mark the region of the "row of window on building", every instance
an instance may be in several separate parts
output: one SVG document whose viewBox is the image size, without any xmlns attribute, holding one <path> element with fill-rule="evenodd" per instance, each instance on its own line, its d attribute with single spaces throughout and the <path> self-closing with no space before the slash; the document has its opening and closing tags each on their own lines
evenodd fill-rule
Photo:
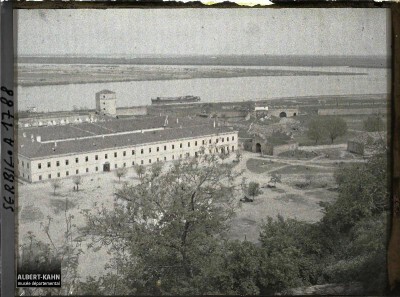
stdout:
<svg viewBox="0 0 400 297">
<path fill-rule="evenodd" d="M 220 149 L 216 148 L 216 152 L 223 152 L 230 153 L 231 151 L 234 152 L 234 145 L 233 147 L 232 145 L 231 150 L 227 146 L 226 148 L 222 147 Z M 162 160 L 158 157 L 153 161 L 157 162 L 164 161 L 169 161 L 167 157 L 165 155 Z M 187 158 L 191 156 L 190 152 L 185 153 L 187 154 L 180 154 L 178 159 L 182 159 L 183 157 L 187 157 Z M 67 177 L 70 175 L 70 171 L 66 171 L 65 173 L 65 177 Z M 147 164 L 152 164 L 153 159 L 149 158 Z M 122 165 L 122 167 L 126 167 L 129 166 L 125 161 Z M 146 165 L 145 160 L 141 160 L 140 163 L 142 165 Z M 79 175 L 80 173 L 79 169 L 76 169 L 75 172 L 76 175 Z M 61 174 L 60 172 L 56 174 L 57 178 L 61 178 Z M 89 173 L 90 172 L 89 168 L 85 168 L 85 173 Z M 99 168 L 97 165 L 95 168 L 95 172 L 99 172 Z M 52 174 L 48 174 L 47 176 L 49 180 L 50 179 L 52 178 Z M 175 160 L 175 155 L 171 155 L 171 160 Z M 135 166 L 135 161 L 131 161 L 131 166 Z M 39 174 L 39 180 L 43 180 L 43 176 Z M 114 168 L 116 169 L 118 168 L 118 164 L 114 164 Z M 194 155 L 196 157 L 198 156 L 199 152 L 195 152 Z M 210 152 L 211 154 L 211 149 Z M 23 176 L 24 178 L 24 173 Z M 29 175 L 28 178 L 29 180 Z"/>
<path fill-rule="evenodd" d="M 75 163 L 78 164 L 80 160 L 79 161 L 79 157 L 75 157 Z M 51 163 L 49 160 L 47 163 L 47 168 L 51 168 Z M 109 155 L 110 154 L 106 153 L 104 155 L 104 159 L 108 159 Z M 145 149 L 141 149 L 139 154 L 145 154 Z M 123 151 L 122 153 L 123 157 L 126 157 L 127 153 L 127 151 Z M 114 151 L 114 158 L 118 158 L 118 153 Z M 89 156 L 85 156 L 85 162 L 89 162 Z M 69 161 L 67 158 L 65 161 L 65 166 L 69 165 Z M 56 167 L 60 167 L 60 161 L 56 161 Z M 38 163 L 38 169 L 42 169 L 42 163 Z M 95 155 L 94 159 L 97 161 L 99 159 L 99 155 Z M 135 150 L 131 150 L 131 155 L 135 155 L 136 151 Z M 156 152 L 160 152 L 160 148 L 158 145 L 156 148 Z M 163 148 L 164 151 L 167 151 L 167 145 L 164 145 Z M 194 141 L 194 146 L 198 146 L 198 141 Z M 179 148 L 183 148 L 183 143 L 179 143 Z M 171 146 L 172 150 L 174 150 L 176 145 L 172 144 Z M 148 148 L 148 153 L 152 153 L 152 148 Z M 191 143 L 189 141 L 186 147 L 190 148 Z M 206 141 L 207 140 L 202 140 L 202 144 L 205 145 Z M 227 141 L 230 141 L 230 138 L 231 137 L 227 137 Z M 231 140 L 234 141 L 234 135 L 233 137 L 232 135 Z M 24 163 L 22 160 L 22 167 L 24 167 Z M 27 168 L 29 168 L 29 164 L 27 162 Z M 224 138 L 222 138 L 221 141 L 224 142 Z M 210 145 L 211 143 L 211 138 L 209 141 Z M 218 143 L 218 139 L 216 139 L 216 143 Z"/>
</svg>

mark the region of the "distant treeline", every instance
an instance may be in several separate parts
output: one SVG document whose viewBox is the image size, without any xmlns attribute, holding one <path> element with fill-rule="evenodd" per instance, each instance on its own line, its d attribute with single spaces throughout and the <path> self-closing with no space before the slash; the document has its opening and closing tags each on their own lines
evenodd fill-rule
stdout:
<svg viewBox="0 0 400 297">
<path fill-rule="evenodd" d="M 122 64 L 145 65 L 204 65 L 227 66 L 313 66 L 317 67 L 330 66 L 342 66 L 368 68 L 389 68 L 391 59 L 386 56 L 276 56 L 264 55 L 260 56 L 238 55 L 233 56 L 189 56 L 173 57 L 169 56 L 163 57 L 137 57 L 129 58 L 99 57 L 70 57 L 50 56 L 46 57 L 42 56 L 20 56 L 16 59 L 18 63 L 33 63 L 56 64 Z"/>
</svg>

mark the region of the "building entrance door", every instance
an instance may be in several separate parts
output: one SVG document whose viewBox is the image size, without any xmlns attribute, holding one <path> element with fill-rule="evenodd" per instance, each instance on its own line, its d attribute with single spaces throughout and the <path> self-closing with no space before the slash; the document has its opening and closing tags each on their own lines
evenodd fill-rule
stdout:
<svg viewBox="0 0 400 297">
<path fill-rule="evenodd" d="M 260 143 L 256 143 L 256 153 L 261 153 L 261 144 Z"/>
<path fill-rule="evenodd" d="M 105 172 L 109 172 L 110 170 L 110 163 L 106 162 L 107 163 L 103 164 L 103 171 Z"/>
</svg>

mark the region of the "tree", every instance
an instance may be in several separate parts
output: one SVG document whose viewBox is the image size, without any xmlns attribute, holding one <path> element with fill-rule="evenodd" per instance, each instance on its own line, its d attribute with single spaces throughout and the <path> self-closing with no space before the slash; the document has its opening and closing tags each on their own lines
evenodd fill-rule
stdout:
<svg viewBox="0 0 400 297">
<path fill-rule="evenodd" d="M 115 174 L 118 178 L 120 182 L 121 177 L 123 177 L 127 174 L 127 170 L 126 167 L 121 167 L 115 170 Z"/>
<path fill-rule="evenodd" d="M 214 106 L 210 103 L 206 103 L 208 104 L 203 104 L 202 107 L 202 113 L 209 114 L 211 111 L 213 107 Z"/>
<path fill-rule="evenodd" d="M 255 244 L 246 240 L 242 242 L 238 241 L 226 242 L 223 246 L 223 254 L 220 258 L 222 263 L 215 263 L 219 266 L 215 270 L 212 282 L 216 282 L 215 287 L 219 286 L 224 295 L 239 295 L 243 296 L 248 295 L 259 295 L 260 293 L 258 278 L 260 267 L 260 248 Z"/>
<path fill-rule="evenodd" d="M 224 150 L 222 149 L 221 149 L 219 154 L 219 158 L 222 160 L 226 160 L 224 159 L 228 158 L 228 156 Z"/>
<path fill-rule="evenodd" d="M 380 295 L 385 292 L 387 273 L 386 257 L 387 253 L 387 236 L 385 231 L 387 230 L 387 214 L 382 214 L 377 216 L 368 217 L 357 222 L 350 232 L 342 234 L 340 238 L 340 246 L 333 252 L 333 260 L 328 262 L 323 272 L 331 282 L 344 283 L 351 281 L 358 282 L 362 284 L 366 293 L 375 293 Z"/>
<path fill-rule="evenodd" d="M 79 191 L 79 187 L 83 182 L 83 178 L 80 176 L 75 176 L 73 179 L 73 183 L 74 183 L 76 187 L 76 191 Z"/>
<path fill-rule="evenodd" d="M 220 116 L 224 124 L 224 127 L 226 125 L 227 115 L 224 113 L 222 113 L 221 116 Z"/>
<path fill-rule="evenodd" d="M 328 116 L 324 117 L 317 117 L 310 121 L 308 128 L 307 135 L 309 139 L 314 140 L 316 145 L 320 141 L 327 135 L 331 141 L 332 144 L 336 138 L 345 135 L 347 132 L 347 123 L 341 118 L 337 116 Z"/>
<path fill-rule="evenodd" d="M 369 159 L 366 164 L 352 164 L 338 168 L 334 175 L 336 181 L 338 185 L 339 196 L 335 203 L 329 204 L 323 204 L 325 213 L 323 220 L 325 227 L 335 233 L 340 232 L 347 232 L 361 220 L 365 218 L 380 214 L 388 209 L 389 205 L 387 157 L 386 153 L 380 153 Z"/>
<path fill-rule="evenodd" d="M 368 132 L 376 132 L 384 130 L 385 124 L 381 117 L 378 115 L 371 115 L 373 116 L 369 116 L 363 123 L 364 130 Z"/>
<path fill-rule="evenodd" d="M 62 283 L 62 287 L 56 288 L 42 288 L 38 287 L 24 288 L 19 288 L 20 292 L 17 295 L 40 296 L 63 296 L 76 294 L 77 290 L 77 282 L 79 278 L 78 267 L 80 256 L 83 252 L 81 248 L 81 240 L 78 236 L 79 232 L 73 220 L 74 216 L 68 213 L 68 200 L 66 197 L 64 215 L 65 225 L 64 232 L 60 232 L 60 225 L 57 221 L 57 230 L 51 230 L 53 220 L 49 215 L 46 222 L 41 222 L 40 227 L 40 231 L 45 234 L 45 241 L 39 239 L 31 232 L 21 239 L 20 253 L 18 257 L 18 269 L 20 272 L 24 271 L 55 271 L 59 270 L 61 265 Z M 53 237 L 54 232 L 58 232 L 56 238 Z"/>
<path fill-rule="evenodd" d="M 162 172 L 163 168 L 163 163 L 159 162 L 155 162 L 157 163 L 153 163 L 150 169 L 150 174 L 151 174 L 153 178 L 155 178 L 159 177 Z"/>
<path fill-rule="evenodd" d="M 135 164 L 134 169 L 136 173 L 140 179 L 142 178 L 146 171 L 146 168 L 142 165 L 136 165 Z"/>
<path fill-rule="evenodd" d="M 259 195 L 262 194 L 262 190 L 261 192 L 259 183 L 254 182 L 250 182 L 248 186 L 248 194 L 253 197 L 254 200 L 254 197 Z"/>
<path fill-rule="evenodd" d="M 332 144 L 336 138 L 342 136 L 344 136 L 347 132 L 347 123 L 341 118 L 337 116 L 333 116 L 331 117 L 327 117 L 324 121 L 324 127 L 327 132 L 327 134 L 331 141 Z"/>
<path fill-rule="evenodd" d="M 314 143 L 316 144 L 321 140 L 323 139 L 326 132 L 324 126 L 323 121 L 321 117 L 317 117 L 313 119 L 312 119 L 308 125 L 308 129 L 307 134 L 308 138 L 316 142 Z"/>
<path fill-rule="evenodd" d="M 274 188 L 276 185 L 276 183 L 280 183 L 281 181 L 281 176 L 275 173 L 272 173 L 271 176 L 270 181 L 268 181 L 274 183 Z"/>
<path fill-rule="evenodd" d="M 330 204 L 322 204 L 325 213 L 320 227 L 326 235 L 326 244 L 327 254 L 332 255 L 323 272 L 331 282 L 356 281 L 361 282 L 367 294 L 381 294 L 386 286 L 386 242 L 387 220 L 390 204 L 388 184 L 387 152 L 378 152 L 364 164 L 353 164 L 339 168 L 335 173 L 335 178 L 338 185 L 339 196 L 337 200 Z"/>
<path fill-rule="evenodd" d="M 56 195 L 56 190 L 60 188 L 61 187 L 61 183 L 60 180 L 54 179 L 56 180 L 52 180 L 51 185 L 53 189 L 54 190 L 53 195 Z"/>
<path fill-rule="evenodd" d="M 239 162 L 242 160 L 243 156 L 242 152 L 240 152 L 242 151 L 238 149 L 237 151 L 236 149 L 235 158 L 236 156 L 236 161 Z"/>
<path fill-rule="evenodd" d="M 213 286 L 209 285 L 219 266 L 215 267 L 214 263 L 220 263 L 221 249 L 228 226 L 228 221 L 232 217 L 235 206 L 236 180 L 239 175 L 233 172 L 231 164 L 225 164 L 215 155 L 202 155 L 198 157 L 176 162 L 157 177 L 146 171 L 138 185 L 124 185 L 116 194 L 117 201 L 112 210 L 102 207 L 101 212 L 86 213 L 87 225 L 82 231 L 93 239 L 93 244 L 108 245 L 118 267 L 111 275 L 117 278 L 127 294 L 173 294 L 196 295 L 221 293 L 218 285 Z"/>
<path fill-rule="evenodd" d="M 260 256 L 260 264 L 259 281 L 262 295 L 273 295 L 276 293 L 284 293 L 285 289 L 291 288 L 299 286 L 316 284 L 322 268 L 321 261 L 321 244 L 319 240 L 320 236 L 319 230 L 316 225 L 298 221 L 294 219 L 285 219 L 279 215 L 275 221 L 270 216 L 266 223 L 261 227 L 260 240 L 261 245 Z"/>
</svg>

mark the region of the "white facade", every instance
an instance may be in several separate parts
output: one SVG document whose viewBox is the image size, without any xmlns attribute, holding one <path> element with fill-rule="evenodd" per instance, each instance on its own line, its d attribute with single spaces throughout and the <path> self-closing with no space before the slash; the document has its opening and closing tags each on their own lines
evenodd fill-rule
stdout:
<svg viewBox="0 0 400 297">
<path fill-rule="evenodd" d="M 131 167 L 137 164 L 146 165 L 150 165 L 155 162 L 159 162 L 171 161 L 189 157 L 194 157 L 200 152 L 203 146 L 205 154 L 226 152 L 229 153 L 238 149 L 238 135 L 236 131 L 232 131 L 212 135 L 193 138 L 185 138 L 169 141 L 163 141 L 156 143 L 142 144 L 98 150 L 94 150 L 77 154 L 50 156 L 30 159 L 18 154 L 18 165 L 19 177 L 24 180 L 31 182 L 43 181 L 80 175 L 92 174 L 107 171 L 107 166 L 111 170 L 122 167 Z"/>
<path fill-rule="evenodd" d="M 255 109 L 256 113 L 258 111 L 268 111 L 268 106 L 256 106 Z"/>
<path fill-rule="evenodd" d="M 24 118 L 18 120 L 18 124 L 22 127 L 37 127 L 46 126 L 65 125 L 71 123 L 93 122 L 97 122 L 97 117 L 91 114 L 87 115 L 82 115 L 77 114 L 73 115 L 64 115 L 44 117 L 34 118 Z"/>
<path fill-rule="evenodd" d="M 104 90 L 97 93 L 96 94 L 96 110 L 99 114 L 104 115 L 113 116 L 114 118 L 117 114 L 116 105 L 116 94 L 113 92 L 106 90 Z"/>
</svg>

